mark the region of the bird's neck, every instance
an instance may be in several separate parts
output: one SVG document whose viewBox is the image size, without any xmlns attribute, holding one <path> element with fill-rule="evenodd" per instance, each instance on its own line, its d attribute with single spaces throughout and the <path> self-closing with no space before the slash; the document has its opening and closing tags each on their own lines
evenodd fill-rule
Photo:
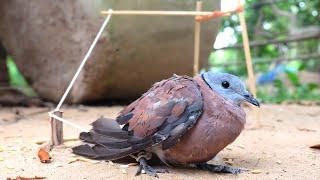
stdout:
<svg viewBox="0 0 320 180">
<path fill-rule="evenodd" d="M 230 110 L 228 111 L 234 115 L 234 116 L 239 117 L 236 119 L 238 119 L 243 123 L 245 123 L 245 113 L 242 107 L 234 104 L 226 99 L 220 95 L 219 94 L 219 93 L 212 89 L 208 85 L 202 78 L 201 75 L 197 75 L 199 76 L 195 76 L 194 79 L 197 83 L 199 86 L 204 102 L 204 106 L 208 106 L 204 108 L 208 108 L 209 105 L 212 108 L 217 108 L 224 107 Z"/>
</svg>

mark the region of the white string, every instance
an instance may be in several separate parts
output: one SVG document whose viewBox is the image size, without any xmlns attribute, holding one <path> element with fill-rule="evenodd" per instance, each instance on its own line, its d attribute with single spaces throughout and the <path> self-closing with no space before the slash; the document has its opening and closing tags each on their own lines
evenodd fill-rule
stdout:
<svg viewBox="0 0 320 180">
<path fill-rule="evenodd" d="M 109 15 L 106 18 L 99 31 L 89 49 L 81 63 L 76 72 L 68 87 L 63 95 L 56 108 L 55 107 L 55 111 L 58 111 L 61 107 L 70 91 L 80 73 L 84 66 L 86 62 L 90 56 L 95 46 L 103 31 L 107 25 L 111 17 L 112 13 L 112 9 L 109 9 L 108 11 Z"/>
<path fill-rule="evenodd" d="M 54 114 L 52 113 L 54 112 L 49 112 L 49 116 L 64 123 L 69 125 L 80 130 L 80 131 L 89 132 L 89 130 L 80 126 L 76 124 L 71 122 L 72 121 L 66 120 Z"/>
<path fill-rule="evenodd" d="M 109 14 L 106 18 L 96 36 L 94 40 L 84 58 L 78 68 L 75 74 L 66 90 L 63 95 L 54 111 L 59 111 L 66 98 L 74 84 L 76 80 L 84 66 L 91 54 L 103 31 L 107 25 L 111 17 L 112 13 L 112 9 L 110 9 L 108 10 Z M 82 131 L 88 132 L 89 130 L 78 125 L 68 120 L 62 118 L 56 115 L 52 112 L 49 112 L 49 116 L 55 119 L 71 126 Z"/>
</svg>

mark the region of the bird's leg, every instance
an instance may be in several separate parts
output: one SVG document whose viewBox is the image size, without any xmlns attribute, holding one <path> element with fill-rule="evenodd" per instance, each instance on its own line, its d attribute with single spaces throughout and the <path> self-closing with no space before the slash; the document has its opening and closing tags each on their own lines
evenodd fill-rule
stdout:
<svg viewBox="0 0 320 180">
<path fill-rule="evenodd" d="M 216 173 L 225 173 L 238 174 L 246 170 L 238 168 L 236 168 L 228 166 L 222 165 L 215 165 L 206 163 L 202 163 L 200 164 L 196 164 L 195 166 L 200 169 L 203 170 L 204 170 Z"/>
<path fill-rule="evenodd" d="M 147 174 L 154 177 L 158 177 L 157 173 L 165 173 L 169 171 L 165 169 L 155 169 L 148 165 L 147 160 L 148 159 L 152 158 L 149 156 L 144 152 L 143 153 L 139 153 L 138 157 L 136 158 L 139 163 L 139 166 L 136 173 L 136 176 L 141 174 L 143 170 L 146 174 Z"/>
</svg>

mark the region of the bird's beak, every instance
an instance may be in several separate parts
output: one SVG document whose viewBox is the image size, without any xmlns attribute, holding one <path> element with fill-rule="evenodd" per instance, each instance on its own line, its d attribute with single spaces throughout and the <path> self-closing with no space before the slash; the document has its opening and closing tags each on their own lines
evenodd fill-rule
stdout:
<svg viewBox="0 0 320 180">
<path fill-rule="evenodd" d="M 260 104 L 258 100 L 253 97 L 253 95 L 249 94 L 245 94 L 247 95 L 244 95 L 245 100 L 250 103 L 256 106 L 260 107 Z"/>
</svg>

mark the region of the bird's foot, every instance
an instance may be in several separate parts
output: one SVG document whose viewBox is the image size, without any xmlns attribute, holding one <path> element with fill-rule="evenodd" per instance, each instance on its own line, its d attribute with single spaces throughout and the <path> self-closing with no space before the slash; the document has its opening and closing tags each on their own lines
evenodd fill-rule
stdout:
<svg viewBox="0 0 320 180">
<path fill-rule="evenodd" d="M 150 166 L 147 163 L 147 161 L 144 157 L 140 157 L 138 161 L 140 165 L 139 166 L 136 173 L 136 176 L 141 174 L 143 171 L 147 174 L 151 176 L 159 178 L 158 177 L 157 173 L 168 173 L 168 170 L 166 169 L 155 169 Z"/>
<path fill-rule="evenodd" d="M 216 165 L 205 163 L 201 163 L 203 164 L 196 164 L 196 167 L 202 170 L 204 170 L 216 173 L 225 173 L 238 174 L 247 170 L 244 169 L 236 168 L 228 166 L 222 165 Z"/>
</svg>

